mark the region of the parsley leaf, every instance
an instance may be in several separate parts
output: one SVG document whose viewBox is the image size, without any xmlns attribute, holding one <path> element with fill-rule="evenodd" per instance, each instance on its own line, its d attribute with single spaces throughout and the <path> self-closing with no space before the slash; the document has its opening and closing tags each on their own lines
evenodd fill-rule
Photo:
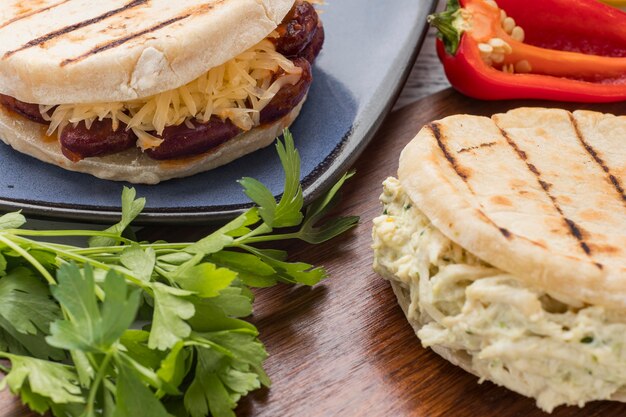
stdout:
<svg viewBox="0 0 626 417">
<path fill-rule="evenodd" d="M 154 395 L 150 389 L 142 382 L 134 368 L 123 360 L 117 360 L 117 371 L 116 407 L 112 417 L 135 417 L 139 416 L 162 417 L 171 417 L 160 401 Z"/>
<path fill-rule="evenodd" d="M 255 335 L 258 333 L 255 327 L 246 321 L 237 319 L 239 317 L 246 317 L 252 313 L 252 295 L 246 294 L 242 288 L 231 287 L 221 293 L 219 297 L 207 299 L 192 298 L 197 313 L 189 321 L 194 331 L 199 332 L 208 332 L 226 330 L 240 330 Z"/>
<path fill-rule="evenodd" d="M 316 200 L 307 208 L 305 218 L 297 237 L 305 242 L 313 244 L 319 244 L 329 240 L 340 234 L 354 227 L 358 224 L 359 218 L 355 216 L 336 218 L 328 221 L 320 226 L 316 225 L 335 205 L 337 201 L 338 192 L 345 182 L 353 176 L 355 172 L 350 172 L 342 177 L 327 193 Z"/>
<path fill-rule="evenodd" d="M 127 355 L 137 362 L 146 367 L 153 369 L 158 368 L 164 356 L 163 352 L 151 349 L 148 347 L 149 331 L 130 329 L 125 332 L 120 339 L 120 343 L 124 346 Z"/>
<path fill-rule="evenodd" d="M 237 404 L 230 397 L 229 393 L 221 382 L 216 374 L 217 369 L 219 365 L 220 356 L 212 351 L 205 351 L 201 350 L 198 354 L 198 361 L 195 372 L 195 377 L 185 394 L 184 399 L 186 408 L 192 417 L 204 417 L 208 415 L 210 410 L 211 415 L 225 417 L 235 417 L 233 410 Z"/>
<path fill-rule="evenodd" d="M 26 220 L 24 216 L 19 212 L 12 213 L 8 213 L 0 217 L 0 230 L 15 229 L 19 228 L 25 224 Z"/>
<path fill-rule="evenodd" d="M 273 227 L 285 227 L 298 226 L 301 222 L 303 217 L 301 212 L 304 202 L 302 188 L 299 181 L 300 175 L 300 159 L 298 151 L 296 150 L 293 138 L 289 130 L 284 130 L 284 143 L 277 141 L 276 146 L 283 169 L 285 173 L 285 181 L 283 194 L 276 209 Z"/>
<path fill-rule="evenodd" d="M 183 274 L 176 277 L 176 282 L 180 284 L 183 289 L 197 293 L 198 296 L 205 298 L 216 297 L 221 291 L 229 286 L 237 276 L 236 272 L 226 268 L 217 268 L 215 264 L 205 262 L 186 270 Z"/>
<path fill-rule="evenodd" d="M 121 264 L 130 270 L 137 277 L 146 282 L 150 281 L 156 264 L 156 255 L 154 249 L 150 248 L 144 250 L 137 244 L 132 244 L 121 253 L 120 258 Z"/>
<path fill-rule="evenodd" d="M 48 333 L 51 322 L 60 316 L 60 310 L 57 304 L 50 300 L 50 293 L 48 287 L 35 277 L 32 271 L 23 267 L 19 267 L 10 271 L 7 275 L 0 279 L 0 326 L 4 331 L 0 337 L 0 346 L 6 351 L 21 354 L 30 353 L 36 357 L 44 359 L 50 357 L 60 359 L 64 357 L 61 351 L 52 348 L 46 345 L 44 338 Z"/>
<path fill-rule="evenodd" d="M 160 379 L 175 387 L 179 386 L 189 371 L 191 366 L 191 354 L 184 346 L 184 342 L 181 341 L 175 344 L 171 350 L 161 363 L 157 373 Z"/>
<path fill-rule="evenodd" d="M 247 231 L 247 227 L 258 222 L 257 210 L 253 209 L 244 213 L 210 235 L 187 247 L 184 251 L 193 254 L 209 255 L 218 252 L 223 249 L 234 241 L 234 236 L 239 235 L 242 230 Z"/>
<path fill-rule="evenodd" d="M 276 272 L 275 276 L 279 280 L 283 282 L 295 284 L 302 284 L 311 286 L 316 284 L 328 276 L 326 272 L 323 268 L 317 268 L 307 263 L 299 262 L 287 262 L 279 260 L 267 254 L 267 252 L 247 246 L 244 248 L 272 267 Z"/>
<path fill-rule="evenodd" d="M 36 411 L 42 413 L 48 410 L 51 404 L 84 403 L 85 401 L 82 395 L 82 391 L 77 382 L 78 378 L 72 367 L 43 360 L 0 352 L 0 357 L 11 360 L 11 368 L 9 372 L 0 383 L 0 390 L 4 390 L 8 386 L 13 394 L 21 394 L 23 402 L 34 407 Z"/>
<path fill-rule="evenodd" d="M 126 230 L 132 221 L 141 213 L 145 206 L 146 200 L 143 198 L 135 199 L 136 195 L 135 189 L 124 187 L 122 193 L 122 217 L 119 223 L 112 226 L 104 231 L 106 233 L 111 233 L 121 237 L 122 233 Z M 103 236 L 95 236 L 89 240 L 89 246 L 94 247 L 98 247 L 113 246 L 119 241 L 114 238 Z"/>
<path fill-rule="evenodd" d="M 154 316 L 148 344 L 150 349 L 164 350 L 172 347 L 181 340 L 189 336 L 191 332 L 191 328 L 185 321 L 194 316 L 195 310 L 194 305 L 183 297 L 193 294 L 191 292 L 169 287 L 161 283 L 155 283 L 151 286 L 154 292 Z"/>
<path fill-rule="evenodd" d="M 245 332 L 226 332 L 222 331 L 220 332 L 203 333 L 200 335 L 214 345 L 216 344 L 229 351 L 233 358 L 237 358 L 232 362 L 240 369 L 246 368 L 243 364 L 249 365 L 254 371 L 262 370 L 261 366 L 263 362 L 267 357 L 267 353 L 265 349 L 255 336 Z M 268 385 L 269 381 L 262 371 L 260 376 L 262 384 Z"/>
<path fill-rule="evenodd" d="M 244 188 L 246 195 L 259 206 L 258 212 L 260 216 L 267 225 L 273 226 L 277 207 L 277 204 L 274 196 L 268 188 L 259 181 L 253 178 L 245 177 L 238 181 Z"/>
<path fill-rule="evenodd" d="M 277 271 L 258 257 L 252 254 L 224 250 L 210 256 L 209 260 L 217 265 L 227 268 L 237 273 L 238 278 L 248 285 L 254 287 L 269 287 L 275 285 L 277 281 L 275 275 Z"/>
<path fill-rule="evenodd" d="M 0 253 L 0 277 L 6 276 L 8 263 L 5 257 Z"/>
<path fill-rule="evenodd" d="M 51 335 L 46 340 L 51 346 L 71 350 L 79 350 L 91 352 L 106 352 L 111 345 L 116 342 L 134 321 L 139 304 L 139 298 L 140 294 L 138 290 L 127 291 L 126 281 L 116 272 L 110 271 L 102 284 L 102 289 L 104 293 L 104 301 L 98 305 L 92 268 L 88 265 L 82 271 L 74 264 L 66 264 L 61 267 L 57 275 L 59 284 L 52 289 L 53 296 L 64 306 L 68 319 L 55 321 L 51 326 Z"/>
<path fill-rule="evenodd" d="M 203 334 L 207 338 L 200 342 L 200 346 L 196 349 L 197 361 L 195 376 L 184 397 L 185 405 L 192 417 L 205 417 L 210 410 L 212 415 L 226 417 L 235 416 L 233 410 L 240 397 L 261 386 L 261 381 L 268 382 L 264 372 L 257 373 L 267 355 L 261 344 L 251 336 L 232 333 Z"/>
<path fill-rule="evenodd" d="M 278 204 L 272 193 L 261 183 L 254 179 L 246 177 L 239 181 L 244 188 L 246 195 L 259 206 L 259 213 L 264 222 L 271 228 L 291 227 L 299 225 L 303 217 L 301 211 L 304 203 L 302 189 L 299 182 L 300 170 L 300 158 L 294 144 L 293 138 L 289 130 L 284 130 L 284 144 L 277 140 L 276 148 L 285 173 L 285 179 L 284 192 Z"/>
</svg>

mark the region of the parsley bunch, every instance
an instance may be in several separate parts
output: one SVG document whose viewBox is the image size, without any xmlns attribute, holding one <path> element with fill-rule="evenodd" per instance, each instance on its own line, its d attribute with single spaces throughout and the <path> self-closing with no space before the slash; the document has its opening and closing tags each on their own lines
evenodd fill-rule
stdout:
<svg viewBox="0 0 626 417">
<path fill-rule="evenodd" d="M 325 195 L 304 210 L 302 192 L 299 182 L 300 159 L 290 134 L 286 130 L 284 144 L 278 141 L 277 148 L 285 174 L 285 189 L 279 203 L 264 185 L 250 177 L 241 180 L 245 193 L 258 205 L 196 243 L 137 242 L 122 236 L 124 231 L 143 209 L 146 200 L 136 198 L 134 189 L 125 188 L 122 194 L 122 220 L 103 232 L 85 230 L 39 231 L 20 229 L 26 220 L 19 212 L 0 216 L 0 355 L 8 366 L 0 366 L 7 376 L 0 382 L 0 389 L 7 387 L 35 412 L 50 412 L 56 416 L 106 417 L 232 416 L 239 399 L 251 391 L 271 384 L 262 366 L 267 356 L 254 325 L 242 319 L 252 314 L 253 302 L 251 287 L 266 287 L 281 282 L 295 284 L 314 285 L 327 276 L 325 270 L 303 262 L 288 262 L 285 251 L 255 248 L 256 243 L 296 238 L 311 243 L 322 243 L 355 226 L 359 218 L 345 217 L 318 224 L 333 205 L 339 189 L 352 174 L 347 174 Z M 48 241 L 59 236 L 89 237 L 89 247 L 78 247 Z"/>
</svg>

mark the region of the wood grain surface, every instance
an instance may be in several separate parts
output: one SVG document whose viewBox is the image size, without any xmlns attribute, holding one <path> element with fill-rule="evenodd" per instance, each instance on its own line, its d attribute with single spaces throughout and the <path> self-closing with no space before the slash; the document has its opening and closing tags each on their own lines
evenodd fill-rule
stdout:
<svg viewBox="0 0 626 417">
<path fill-rule="evenodd" d="M 450 86 L 436 53 L 435 42 L 435 31 L 431 28 L 428 32 L 424 43 L 412 70 L 404 87 L 393 109 L 397 110 L 422 98 L 447 88 Z M 445 1 L 441 1 L 440 8 L 442 8 Z"/>
<path fill-rule="evenodd" d="M 451 365 L 429 350 L 423 349 L 403 315 L 388 284 L 372 271 L 371 220 L 381 212 L 378 201 L 382 182 L 387 176 L 395 174 L 400 151 L 425 122 L 451 114 L 466 113 L 487 115 L 523 105 L 555 106 L 554 104 L 538 102 L 481 102 L 468 99 L 448 89 L 390 114 L 376 137 L 356 164 L 357 175 L 346 187 L 339 213 L 361 215 L 361 224 L 353 232 L 324 245 L 314 247 L 296 243 L 288 246 L 295 258 L 326 266 L 332 277 L 314 288 L 280 286 L 258 291 L 253 321 L 259 328 L 271 356 L 265 364 L 273 383 L 272 388 L 258 391 L 243 399 L 237 413 L 239 417 L 396 416 L 442 417 L 447 416 L 543 416 L 532 401 L 487 382 L 479 385 L 476 378 Z M 553 416 L 626 416 L 626 404 L 595 402 L 582 409 L 563 406 L 554 411 Z M 195 239 L 206 233 L 202 228 L 152 227 L 143 231 L 142 238 Z M 0 416 L 34 416 L 23 409 L 4 392 L 0 400 Z M 568 108 L 588 108 L 623 114 L 626 109 L 623 104 L 598 106 L 564 105 Z"/>
</svg>

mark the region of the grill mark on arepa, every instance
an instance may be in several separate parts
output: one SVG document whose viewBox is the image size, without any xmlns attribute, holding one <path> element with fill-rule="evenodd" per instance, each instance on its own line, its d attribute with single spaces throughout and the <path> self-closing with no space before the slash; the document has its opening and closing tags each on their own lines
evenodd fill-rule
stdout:
<svg viewBox="0 0 626 417">
<path fill-rule="evenodd" d="M 507 239 L 511 237 L 512 234 L 511 233 L 508 229 L 500 227 L 498 227 L 499 230 Z"/>
<path fill-rule="evenodd" d="M 444 141 L 445 137 L 441 131 L 441 127 L 438 123 L 432 122 L 428 126 L 436 140 L 439 147 L 443 153 L 445 157 L 452 166 L 457 175 L 467 182 L 468 177 L 467 173 L 463 172 L 455 157 L 452 155 Z"/>
<path fill-rule="evenodd" d="M 581 248 L 587 256 L 592 257 L 592 252 L 583 235 L 582 229 L 572 220 L 566 217 L 556 198 L 551 194 L 550 189 L 552 185 L 543 180 L 541 176 L 541 172 L 536 168 L 536 166 L 528 161 L 528 156 L 509 135 L 507 132 L 496 123 L 502 135 L 506 141 L 525 164 L 530 172 L 532 172 L 536 177 L 538 183 L 544 191 L 551 201 L 553 206 L 563 220 L 572 236 L 578 241 Z M 600 263 L 594 263 L 598 268 L 602 269 L 603 267 Z"/>
<path fill-rule="evenodd" d="M 599 156 L 597 152 L 586 140 L 577 122 L 571 113 L 568 113 L 570 121 L 579 140 L 584 149 L 589 153 L 592 158 L 601 168 L 607 176 L 610 182 L 620 196 L 625 206 L 626 204 L 626 192 L 624 187 L 616 176 L 612 174 L 611 170 L 603 159 Z"/>
<path fill-rule="evenodd" d="M 33 47 L 41 45 L 51 40 L 91 25 L 95 24 L 133 8 L 143 5 L 149 2 L 151 0 L 132 0 L 132 1 L 121 7 L 107 12 L 93 18 L 86 20 L 67 26 L 34 39 L 28 42 L 19 48 L 14 50 L 9 51 L 4 54 L 3 58 L 6 59 L 17 53 Z"/>
<path fill-rule="evenodd" d="M 442 133 L 441 127 L 438 123 L 434 122 L 427 125 L 426 127 L 430 130 L 443 154 L 459 177 L 462 178 L 471 193 L 477 195 L 468 181 L 469 175 L 465 173 L 454 156 L 450 152 L 445 142 L 445 137 Z M 511 239 L 513 235 L 508 229 L 501 227 L 482 210 L 484 209 L 483 205 L 479 203 L 481 208 L 477 211 L 479 216 L 486 222 L 490 224 L 498 230 L 506 239 Z"/>
<path fill-rule="evenodd" d="M 457 151 L 457 153 L 462 153 L 487 147 L 489 147 L 493 146 L 497 144 L 496 142 L 486 142 L 488 143 L 483 143 L 479 145 L 463 148 Z"/>
<path fill-rule="evenodd" d="M 47 11 L 66 3 L 71 0 L 63 0 L 56 3 L 45 7 L 40 9 L 33 10 L 31 11 L 15 17 L 3 23 L 0 23 L 0 30 L 16 22 Z"/>
<path fill-rule="evenodd" d="M 73 58 L 67 59 L 61 62 L 60 66 L 64 66 L 75 63 L 105 51 L 115 48 L 135 39 L 139 38 L 145 35 L 159 30 L 183 20 L 212 9 L 218 4 L 223 3 L 223 0 L 212 4 L 205 4 L 189 9 L 188 11 L 168 20 L 164 21 L 143 30 L 99 45 L 85 53 Z"/>
</svg>

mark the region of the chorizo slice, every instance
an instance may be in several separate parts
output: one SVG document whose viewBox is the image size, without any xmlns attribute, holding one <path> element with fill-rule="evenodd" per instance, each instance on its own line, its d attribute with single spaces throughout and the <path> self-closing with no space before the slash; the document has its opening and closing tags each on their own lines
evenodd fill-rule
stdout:
<svg viewBox="0 0 626 417">
<path fill-rule="evenodd" d="M 277 51 L 290 58 L 302 56 L 301 54 L 311 42 L 317 31 L 320 24 L 319 18 L 315 9 L 310 3 L 298 1 L 276 30 L 280 36 L 274 40 Z"/>
<path fill-rule="evenodd" d="M 159 147 L 145 151 L 148 156 L 154 159 L 161 160 L 173 159 L 197 155 L 208 151 L 218 146 L 237 135 L 242 131 L 228 120 L 223 120 L 216 116 L 212 116 L 208 122 L 204 123 L 197 120 L 190 121 L 177 126 L 166 127 L 160 137 L 164 140 Z"/>
<path fill-rule="evenodd" d="M 307 93 L 312 81 L 312 72 L 310 63 L 304 58 L 297 58 L 292 61 L 297 66 L 303 69 L 300 80 L 296 84 L 292 85 L 287 84 L 283 86 L 268 104 L 260 111 L 260 125 L 267 124 L 280 119 L 290 113 L 293 108 L 297 106 Z"/>
<path fill-rule="evenodd" d="M 126 124 L 120 123 L 117 130 L 113 130 L 112 119 L 95 120 L 88 130 L 84 122 L 80 122 L 76 126 L 70 125 L 66 126 L 62 131 L 60 139 L 63 154 L 69 159 L 75 162 L 88 157 L 102 156 L 117 153 L 135 146 L 137 139 L 136 135 L 130 130 L 126 130 Z"/>
<path fill-rule="evenodd" d="M 37 104 L 26 103 L 9 96 L 0 94 L 0 104 L 1 104 L 8 109 L 34 122 L 42 124 L 49 124 L 49 122 L 45 120 L 39 110 L 39 105 Z"/>
</svg>

